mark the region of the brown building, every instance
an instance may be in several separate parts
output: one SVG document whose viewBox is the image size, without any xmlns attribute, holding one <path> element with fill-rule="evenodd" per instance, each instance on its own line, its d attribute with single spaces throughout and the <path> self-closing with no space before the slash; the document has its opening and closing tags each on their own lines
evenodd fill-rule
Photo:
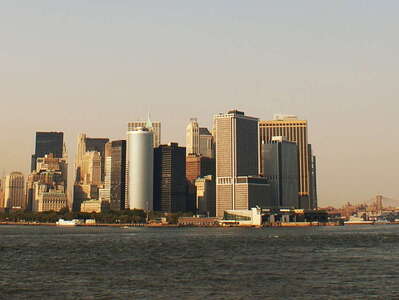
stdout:
<svg viewBox="0 0 399 300">
<path fill-rule="evenodd" d="M 313 203 L 311 192 L 312 188 L 315 191 L 315 187 L 311 187 L 312 182 L 316 183 L 316 180 L 311 181 L 311 172 L 312 162 L 308 160 L 312 157 L 309 152 L 310 148 L 308 144 L 308 122 L 305 120 L 299 120 L 296 116 L 288 115 L 275 115 L 274 119 L 269 121 L 259 121 L 259 148 L 263 144 L 269 144 L 274 136 L 281 136 L 289 141 L 294 142 L 298 145 L 299 180 L 299 207 L 307 209 L 317 207 L 317 203 Z M 264 176 L 264 172 L 262 164 L 260 164 L 260 174 Z M 260 161 L 263 161 L 262 151 L 259 151 L 260 155 Z"/>
</svg>

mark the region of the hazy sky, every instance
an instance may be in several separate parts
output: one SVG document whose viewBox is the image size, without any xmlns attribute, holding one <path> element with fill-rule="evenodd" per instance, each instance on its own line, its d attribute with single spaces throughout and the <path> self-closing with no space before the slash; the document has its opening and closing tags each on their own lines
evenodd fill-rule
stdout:
<svg viewBox="0 0 399 300">
<path fill-rule="evenodd" d="M 147 111 L 151 111 L 153 119 L 162 121 L 164 143 L 172 141 L 184 143 L 185 127 L 190 117 L 198 117 L 201 126 L 210 126 L 213 114 L 237 108 L 262 119 L 271 119 L 274 113 L 296 114 L 310 122 L 310 141 L 318 158 L 319 205 L 340 205 L 347 201 L 368 200 L 378 192 L 398 200 L 399 135 L 398 130 L 399 54 L 399 1 L 314 0 L 242 1 L 229 0 L 173 1 L 71 0 L 63 1 L 1 0 L 0 5 L 0 146 L 0 172 L 18 170 L 27 173 L 30 166 L 30 156 L 34 150 L 34 137 L 37 130 L 64 131 L 72 165 L 74 158 L 77 135 L 82 131 L 93 137 L 125 138 L 128 121 L 146 117 Z"/>
</svg>

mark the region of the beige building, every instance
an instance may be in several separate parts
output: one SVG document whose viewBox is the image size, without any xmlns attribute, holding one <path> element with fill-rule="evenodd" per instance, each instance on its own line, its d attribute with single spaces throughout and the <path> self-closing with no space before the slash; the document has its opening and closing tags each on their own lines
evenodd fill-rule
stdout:
<svg viewBox="0 0 399 300">
<path fill-rule="evenodd" d="M 313 206 L 310 193 L 311 189 L 311 181 L 312 183 L 311 174 L 312 162 L 311 148 L 308 144 L 308 122 L 305 120 L 299 120 L 295 115 L 275 115 L 273 120 L 267 121 L 259 121 L 259 144 L 261 148 L 262 143 L 267 144 L 271 142 L 274 136 L 281 136 L 287 140 L 287 141 L 294 142 L 298 145 L 299 180 L 299 204 L 300 208 L 312 208 Z M 263 166 L 260 163 L 260 174 L 264 174 Z M 262 151 L 260 151 L 260 162 L 263 161 Z"/>
<path fill-rule="evenodd" d="M 198 155 L 199 155 L 200 151 L 200 145 L 199 126 L 196 118 L 191 118 L 189 123 L 186 128 L 186 154 L 187 156 L 191 154 Z"/>
<path fill-rule="evenodd" d="M 82 202 L 80 210 L 81 212 L 90 213 L 94 212 L 96 213 L 100 213 L 102 210 L 102 201 L 98 200 L 88 200 L 83 202 Z"/>
<path fill-rule="evenodd" d="M 35 182 L 34 185 L 35 196 L 34 199 L 33 211 L 41 212 L 48 211 L 59 211 L 64 208 L 68 208 L 67 200 L 67 196 L 62 186 L 57 189 L 49 189 L 48 185 L 39 183 L 40 182 Z"/>
<path fill-rule="evenodd" d="M 4 207 L 14 209 L 21 209 L 25 208 L 25 198 L 24 175 L 19 172 L 13 172 L 5 177 L 4 190 Z"/>
<path fill-rule="evenodd" d="M 36 160 L 36 169 L 29 176 L 27 182 L 26 189 L 27 209 L 38 212 L 49 211 L 59 211 L 60 209 L 69 207 L 67 193 L 67 172 L 68 166 L 65 158 L 56 158 L 53 154 L 49 154 L 44 157 L 38 157 Z"/>
<path fill-rule="evenodd" d="M 196 209 L 198 214 L 207 215 L 213 217 L 216 213 L 216 199 L 215 181 L 211 174 L 207 176 L 202 177 L 195 179 L 196 195 Z"/>
<path fill-rule="evenodd" d="M 0 208 L 4 208 L 4 178 L 0 178 Z"/>
<path fill-rule="evenodd" d="M 207 128 L 203 127 L 199 127 L 198 123 L 196 118 L 192 118 L 186 128 L 186 156 L 193 155 L 199 155 L 204 157 L 213 158 L 213 137 Z"/>
<path fill-rule="evenodd" d="M 128 131 L 135 131 L 139 128 L 146 128 L 153 132 L 153 147 L 156 148 L 160 146 L 161 144 L 161 122 L 157 121 L 152 121 L 149 119 L 146 121 L 137 121 L 129 122 L 128 125 Z"/>
<path fill-rule="evenodd" d="M 268 186 L 265 179 L 258 177 L 258 119 L 247 116 L 242 112 L 236 110 L 232 110 L 225 114 L 220 114 L 215 116 L 216 141 L 216 216 L 222 217 L 225 210 L 248 209 L 256 205 L 264 205 L 268 196 L 267 193 Z"/>
</svg>

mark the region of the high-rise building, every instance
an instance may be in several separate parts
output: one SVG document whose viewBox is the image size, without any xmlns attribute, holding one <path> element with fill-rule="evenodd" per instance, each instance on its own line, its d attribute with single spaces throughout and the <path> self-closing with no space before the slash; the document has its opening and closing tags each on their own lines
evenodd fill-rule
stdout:
<svg viewBox="0 0 399 300">
<path fill-rule="evenodd" d="M 100 156 L 101 160 L 101 173 L 100 171 L 101 181 L 104 181 L 105 174 L 104 170 L 105 166 L 105 158 L 106 144 L 110 142 L 108 138 L 92 138 L 88 137 L 84 133 L 79 135 L 77 143 L 76 167 L 76 183 L 83 182 L 85 179 L 86 174 L 82 173 L 82 168 L 84 157 L 87 152 L 98 152 Z"/>
<path fill-rule="evenodd" d="M 37 160 L 36 168 L 29 176 L 27 182 L 27 209 L 40 212 L 45 211 L 58 211 L 63 208 L 69 207 L 67 193 L 67 172 L 68 166 L 65 158 L 56 158 L 53 154 L 49 154 L 42 157 L 38 157 Z"/>
<path fill-rule="evenodd" d="M 258 119 L 247 116 L 242 112 L 236 110 L 232 110 L 225 114 L 220 114 L 215 116 L 216 139 L 216 216 L 223 216 L 225 210 L 234 210 L 247 209 L 257 206 L 265 206 L 268 197 L 268 192 L 269 186 L 264 178 L 258 177 Z"/>
<path fill-rule="evenodd" d="M 215 160 L 211 158 L 193 154 L 189 154 L 186 158 L 186 177 L 188 181 L 193 182 L 199 177 L 202 177 L 207 175 L 211 175 L 215 176 Z"/>
<path fill-rule="evenodd" d="M 308 146 L 308 150 L 309 160 L 308 158 L 309 164 L 309 195 L 310 195 L 308 203 L 305 203 L 305 208 L 308 208 L 317 209 L 318 205 L 317 196 L 317 180 L 316 161 L 316 157 L 317 156 L 313 155 L 312 146 L 310 143 Z"/>
<path fill-rule="evenodd" d="M 179 147 L 177 143 L 171 143 L 168 145 L 162 145 L 155 149 L 154 156 L 154 211 L 175 212 L 183 212 L 187 210 L 187 204 L 186 191 L 187 187 L 186 182 L 186 172 L 185 168 L 186 158 L 186 147 Z"/>
<path fill-rule="evenodd" d="M 119 140 L 117 141 L 112 141 L 111 156 L 111 210 L 125 210 L 126 194 L 126 140 Z"/>
<path fill-rule="evenodd" d="M 106 158 L 110 156 L 110 146 L 108 138 L 91 138 L 84 134 L 80 134 L 78 138 L 76 160 L 76 173 L 74 189 L 73 209 L 76 211 L 80 211 L 80 206 L 83 201 L 91 200 L 93 199 L 98 200 L 99 196 L 99 189 L 104 189 Z M 102 190 L 102 195 L 106 196 Z"/>
<path fill-rule="evenodd" d="M 39 157 L 43 157 L 48 154 L 53 154 L 57 158 L 63 158 L 64 147 L 63 132 L 36 132 L 35 152 L 32 156 L 31 169 L 33 172 L 36 168 L 36 159 Z"/>
<path fill-rule="evenodd" d="M 128 166 L 129 170 L 128 175 L 128 187 L 129 209 L 141 209 L 147 211 L 153 211 L 153 193 L 154 165 L 153 132 L 146 128 L 142 127 L 128 133 Z"/>
<path fill-rule="evenodd" d="M 273 136 L 281 136 L 289 141 L 294 142 L 298 145 L 299 178 L 299 208 L 307 208 L 312 207 L 312 202 L 310 192 L 310 171 L 308 139 L 308 122 L 305 120 L 299 120 L 296 116 L 290 115 L 275 115 L 273 120 L 259 122 L 259 137 L 260 145 L 263 143 L 267 144 L 267 143 L 271 142 Z M 264 172 L 260 164 L 260 172 L 263 176 Z M 260 152 L 260 161 L 263 161 L 262 152 Z"/>
<path fill-rule="evenodd" d="M 263 163 L 264 177 L 267 179 L 271 186 L 271 194 L 272 196 L 270 206 L 273 207 L 298 208 L 298 189 L 299 185 L 298 180 L 298 147 L 296 143 L 287 141 L 281 137 L 273 137 L 271 142 L 262 145 Z"/>
<path fill-rule="evenodd" d="M 214 158 L 214 143 L 212 134 L 211 134 L 207 128 L 201 127 L 199 129 L 199 154 L 204 157 L 213 158 Z"/>
<path fill-rule="evenodd" d="M 25 208 L 24 182 L 24 175 L 19 172 L 13 172 L 5 177 L 4 192 L 4 207 L 12 209 L 21 209 Z"/>
<path fill-rule="evenodd" d="M 196 186 L 195 182 L 197 178 L 207 176 L 205 175 L 210 175 L 213 180 L 215 179 L 215 159 L 207 157 L 194 154 L 189 154 L 186 158 L 186 177 L 188 182 L 187 191 L 187 210 L 195 212 L 199 209 L 195 206 L 198 201 L 196 201 Z"/>
<path fill-rule="evenodd" d="M 147 121 L 137 121 L 129 122 L 128 125 L 128 131 L 135 131 L 136 129 L 145 127 L 145 128 L 149 129 L 149 131 L 153 132 L 153 147 L 155 148 L 160 146 L 161 144 L 161 122 L 157 121 L 151 121 L 149 117 Z"/>
<path fill-rule="evenodd" d="M 197 214 L 206 215 L 211 217 L 215 216 L 216 212 L 216 193 L 215 180 L 211 174 L 206 176 L 197 178 L 195 181 L 196 193 L 196 206 L 195 204 Z"/>
<path fill-rule="evenodd" d="M 3 208 L 4 208 L 4 178 L 0 178 L 0 209 Z"/>
<path fill-rule="evenodd" d="M 199 127 L 198 122 L 196 118 L 191 118 L 189 123 L 186 128 L 186 154 L 187 156 L 192 154 L 206 157 L 211 158 L 213 157 L 213 139 L 212 135 L 207 128 Z"/>
</svg>

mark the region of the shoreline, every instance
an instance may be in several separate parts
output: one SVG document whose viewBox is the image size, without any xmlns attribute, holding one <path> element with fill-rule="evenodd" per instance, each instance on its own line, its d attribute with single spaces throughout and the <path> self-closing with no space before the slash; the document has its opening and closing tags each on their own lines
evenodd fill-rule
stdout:
<svg viewBox="0 0 399 300">
<path fill-rule="evenodd" d="M 254 225 L 193 225 L 171 224 L 107 224 L 87 224 L 65 225 L 59 225 L 55 223 L 26 222 L 0 222 L 0 225 L 9 226 L 46 226 L 55 227 L 55 226 L 64 228 L 67 227 L 117 227 L 126 229 L 136 227 L 161 228 L 191 227 L 202 227 L 211 228 L 220 227 L 224 228 L 237 227 L 256 228 L 271 227 L 275 228 L 288 227 L 292 228 L 313 227 L 328 227 L 332 226 L 336 227 L 343 226 L 351 226 L 362 225 L 360 226 L 369 225 L 399 225 L 399 222 L 383 223 L 375 223 L 371 224 L 363 223 L 359 223 L 347 224 L 343 225 L 335 223 L 321 223 L 315 224 L 315 222 L 298 222 L 273 224 L 269 224 L 260 226 Z"/>
</svg>

